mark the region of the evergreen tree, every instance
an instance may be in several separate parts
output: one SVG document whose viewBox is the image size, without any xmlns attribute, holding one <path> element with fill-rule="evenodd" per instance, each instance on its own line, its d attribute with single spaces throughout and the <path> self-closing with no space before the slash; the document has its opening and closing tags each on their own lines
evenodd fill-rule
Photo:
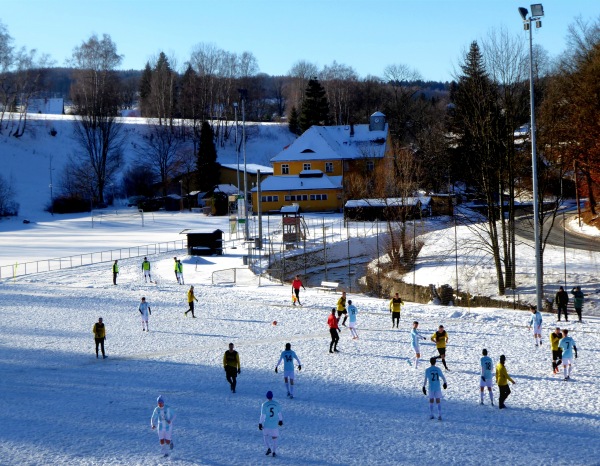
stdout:
<svg viewBox="0 0 600 466">
<path fill-rule="evenodd" d="M 299 128 L 302 133 L 314 125 L 325 125 L 329 124 L 329 104 L 327 99 L 325 90 L 318 80 L 315 78 L 309 80 L 302 103 L 299 121 Z"/>
<path fill-rule="evenodd" d="M 291 110 L 288 125 L 289 131 L 294 134 L 300 134 L 299 123 L 299 116 L 296 107 L 294 106 Z"/>
<path fill-rule="evenodd" d="M 217 163 L 217 154 L 214 142 L 214 134 L 212 128 L 208 122 L 204 121 L 202 124 L 201 129 L 197 161 L 197 173 L 198 189 L 203 192 L 210 191 L 214 186 L 218 184 L 220 176 L 220 164 Z"/>
<path fill-rule="evenodd" d="M 141 116 L 145 117 L 149 115 L 149 107 L 150 105 L 149 100 L 151 93 L 152 70 L 150 66 L 149 62 L 147 62 L 141 77 L 139 86 L 140 102 L 140 108 Z"/>
</svg>

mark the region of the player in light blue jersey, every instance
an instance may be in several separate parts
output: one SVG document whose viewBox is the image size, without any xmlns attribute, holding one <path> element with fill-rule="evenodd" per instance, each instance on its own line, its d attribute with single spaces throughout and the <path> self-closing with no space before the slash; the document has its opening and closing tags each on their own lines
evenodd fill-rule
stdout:
<svg viewBox="0 0 600 466">
<path fill-rule="evenodd" d="M 149 333 L 148 320 L 148 315 L 151 314 L 151 309 L 147 301 L 146 301 L 145 297 L 141 297 L 141 302 L 138 309 L 141 315 L 143 331 L 148 331 Z"/>
<path fill-rule="evenodd" d="M 280 404 L 273 400 L 273 395 L 272 391 L 268 391 L 266 395 L 267 401 L 262 404 L 261 409 L 261 413 L 259 423 L 259 430 L 263 431 L 263 437 L 264 443 L 267 448 L 266 455 L 272 454 L 273 458 L 276 456 L 277 440 L 279 433 L 278 427 L 283 425 L 283 419 Z"/>
<path fill-rule="evenodd" d="M 298 370 L 301 371 L 301 362 L 294 351 L 291 348 L 291 344 L 286 342 L 285 349 L 281 354 L 275 368 L 275 372 L 278 373 L 278 368 L 283 360 L 284 376 L 284 380 L 287 392 L 287 396 L 290 398 L 293 398 L 294 388 L 294 358 L 298 364 Z"/>
<path fill-rule="evenodd" d="M 414 353 L 415 353 L 414 357 L 415 369 L 418 368 L 418 364 L 420 359 L 421 354 L 420 349 L 420 340 L 427 340 L 418 330 L 418 325 L 420 324 L 416 321 L 413 322 L 413 327 L 411 331 L 411 347 Z M 409 358 L 407 363 L 411 364 L 411 360 Z"/>
<path fill-rule="evenodd" d="M 493 389 L 492 391 L 493 370 L 494 366 L 493 361 L 488 355 L 487 349 L 483 349 L 482 352 L 483 357 L 480 360 L 481 369 L 480 388 L 480 404 L 483 405 L 484 403 L 484 390 L 487 386 L 491 405 L 494 406 Z"/>
<path fill-rule="evenodd" d="M 534 338 L 536 347 L 541 346 L 542 342 L 541 328 L 542 326 L 542 316 L 541 312 L 539 312 L 535 306 L 530 306 L 530 310 L 532 313 L 528 329 L 530 329 L 533 327 Z"/>
<path fill-rule="evenodd" d="M 562 349 L 562 360 L 564 375 L 564 380 L 569 380 L 572 368 L 573 358 L 573 353 L 576 359 L 577 357 L 577 348 L 575 342 L 572 337 L 568 336 L 568 329 L 563 329 L 562 331 L 563 337 L 560 341 L 558 346 Z"/>
<path fill-rule="evenodd" d="M 425 395 L 427 395 L 426 385 L 429 383 L 429 387 L 430 419 L 434 419 L 433 408 L 434 398 L 437 404 L 438 414 L 438 420 L 442 421 L 441 412 L 441 402 L 442 394 L 440 384 L 441 384 L 440 379 L 443 380 L 443 389 L 447 388 L 446 380 L 442 370 L 435 366 L 437 358 L 433 357 L 429 359 L 431 365 L 425 372 L 425 376 L 422 390 Z"/>
<path fill-rule="evenodd" d="M 347 311 L 349 316 L 349 328 L 352 335 L 352 339 L 358 339 L 358 335 L 356 331 L 357 319 L 357 315 L 358 311 L 356 307 L 352 304 L 352 300 L 349 300 L 348 303 Z"/>
<path fill-rule="evenodd" d="M 164 398 L 160 395 L 157 399 L 157 407 L 155 408 L 151 417 L 151 426 L 152 430 L 157 429 L 161 448 L 161 453 L 166 457 L 170 456 L 167 449 L 173 449 L 174 445 L 172 441 L 173 422 L 176 416 L 173 410 L 167 405 L 165 405 Z"/>
</svg>

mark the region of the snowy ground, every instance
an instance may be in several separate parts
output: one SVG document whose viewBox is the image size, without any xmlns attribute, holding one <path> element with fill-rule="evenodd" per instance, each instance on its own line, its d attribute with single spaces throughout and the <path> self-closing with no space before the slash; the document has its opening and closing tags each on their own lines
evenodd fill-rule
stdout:
<svg viewBox="0 0 600 466">
<path fill-rule="evenodd" d="M 157 285 L 142 283 L 139 259 L 122 260 L 118 286 L 112 286 L 109 263 L 0 281 L 0 392 L 6 404 L 0 447 L 0 464 L 62 464 L 66 465 L 129 464 L 281 464 L 600 464 L 597 364 L 600 342 L 597 319 L 588 317 L 583 324 L 569 323 L 580 353 L 570 383 L 552 375 L 548 338 L 555 317 L 544 313 L 544 347 L 536 348 L 527 327 L 529 314 L 504 310 L 451 308 L 407 303 L 399 330 L 392 330 L 386 300 L 349 295 L 359 309 L 359 340 L 351 340 L 347 330 L 342 331 L 339 354 L 329 355 L 326 319 L 338 296 L 309 289 L 302 293 L 304 308 L 290 306 L 290 288 L 263 282 L 260 287 L 248 276 L 239 278 L 246 286 L 211 286 L 211 271 L 242 266 L 241 254 L 230 251 L 223 257 L 184 258 L 185 287 L 174 283 L 172 253 L 151 257 Z M 421 391 L 425 362 L 416 370 L 408 365 L 410 323 L 416 318 L 427 336 L 443 323 L 449 334 L 447 389 L 443 396 L 443 422 L 429 420 L 427 401 Z M 178 238 L 177 215 L 159 219 L 156 230 L 121 226 L 120 235 L 84 228 L 61 229 L 59 224 L 41 225 L 49 233 L 53 227 L 64 248 L 99 250 Z M 517 381 L 505 411 L 479 405 L 479 357 L 485 346 L 495 361 L 505 353 L 509 373 Z M 283 407 L 284 421 L 278 459 L 266 458 L 258 425 L 259 409 L 267 390 L 273 390 Z M 173 456 L 166 462 L 160 455 L 156 436 L 148 424 L 158 393 L 177 411 Z M 272 371 L 286 342 L 291 342 L 302 362 L 302 371 L 297 374 L 296 399 L 286 400 L 282 376 Z M 22 256 L 35 257 L 41 241 L 48 241 L 38 254 L 48 254 L 52 235 L 41 232 L 33 245 L 4 223 L 0 239 L 3 252 L 17 242 Z M 222 355 L 231 341 L 240 353 L 242 368 L 236 395 L 230 394 L 222 367 Z M 107 360 L 95 360 L 91 327 L 100 315 L 107 325 Z M 149 333 L 142 332 L 137 305 L 144 295 L 153 309 Z M 189 284 L 194 284 L 198 296 L 197 319 L 183 316 Z M 423 358 L 435 354 L 431 342 L 423 345 Z M 436 279 L 435 267 L 431 267 L 429 279 Z"/>
</svg>

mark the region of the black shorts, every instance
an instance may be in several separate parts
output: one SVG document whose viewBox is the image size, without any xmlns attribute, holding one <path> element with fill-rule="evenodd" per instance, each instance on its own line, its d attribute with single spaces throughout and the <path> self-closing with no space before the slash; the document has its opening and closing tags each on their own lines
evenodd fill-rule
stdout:
<svg viewBox="0 0 600 466">
<path fill-rule="evenodd" d="M 446 348 L 437 348 L 438 351 L 440 356 L 445 356 L 446 350 Z"/>
<path fill-rule="evenodd" d="M 338 317 L 342 316 L 343 314 L 347 314 L 347 310 L 345 309 L 343 310 L 338 310 L 337 313 Z"/>
<path fill-rule="evenodd" d="M 400 318 L 400 314 L 402 313 L 399 312 L 392 312 L 392 319 L 398 319 Z"/>
<path fill-rule="evenodd" d="M 552 350 L 552 360 L 554 361 L 561 360 L 562 358 L 562 349 L 557 349 L 559 350 Z"/>
</svg>

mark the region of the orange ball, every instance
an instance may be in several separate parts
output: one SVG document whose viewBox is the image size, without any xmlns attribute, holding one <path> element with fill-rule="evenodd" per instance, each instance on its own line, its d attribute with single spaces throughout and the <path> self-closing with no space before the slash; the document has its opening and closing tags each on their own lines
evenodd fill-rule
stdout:
<svg viewBox="0 0 600 466">
<path fill-rule="evenodd" d="M 277 321 L 273 321 L 272 324 L 272 325 L 276 326 L 274 325 L 277 325 Z"/>
</svg>

